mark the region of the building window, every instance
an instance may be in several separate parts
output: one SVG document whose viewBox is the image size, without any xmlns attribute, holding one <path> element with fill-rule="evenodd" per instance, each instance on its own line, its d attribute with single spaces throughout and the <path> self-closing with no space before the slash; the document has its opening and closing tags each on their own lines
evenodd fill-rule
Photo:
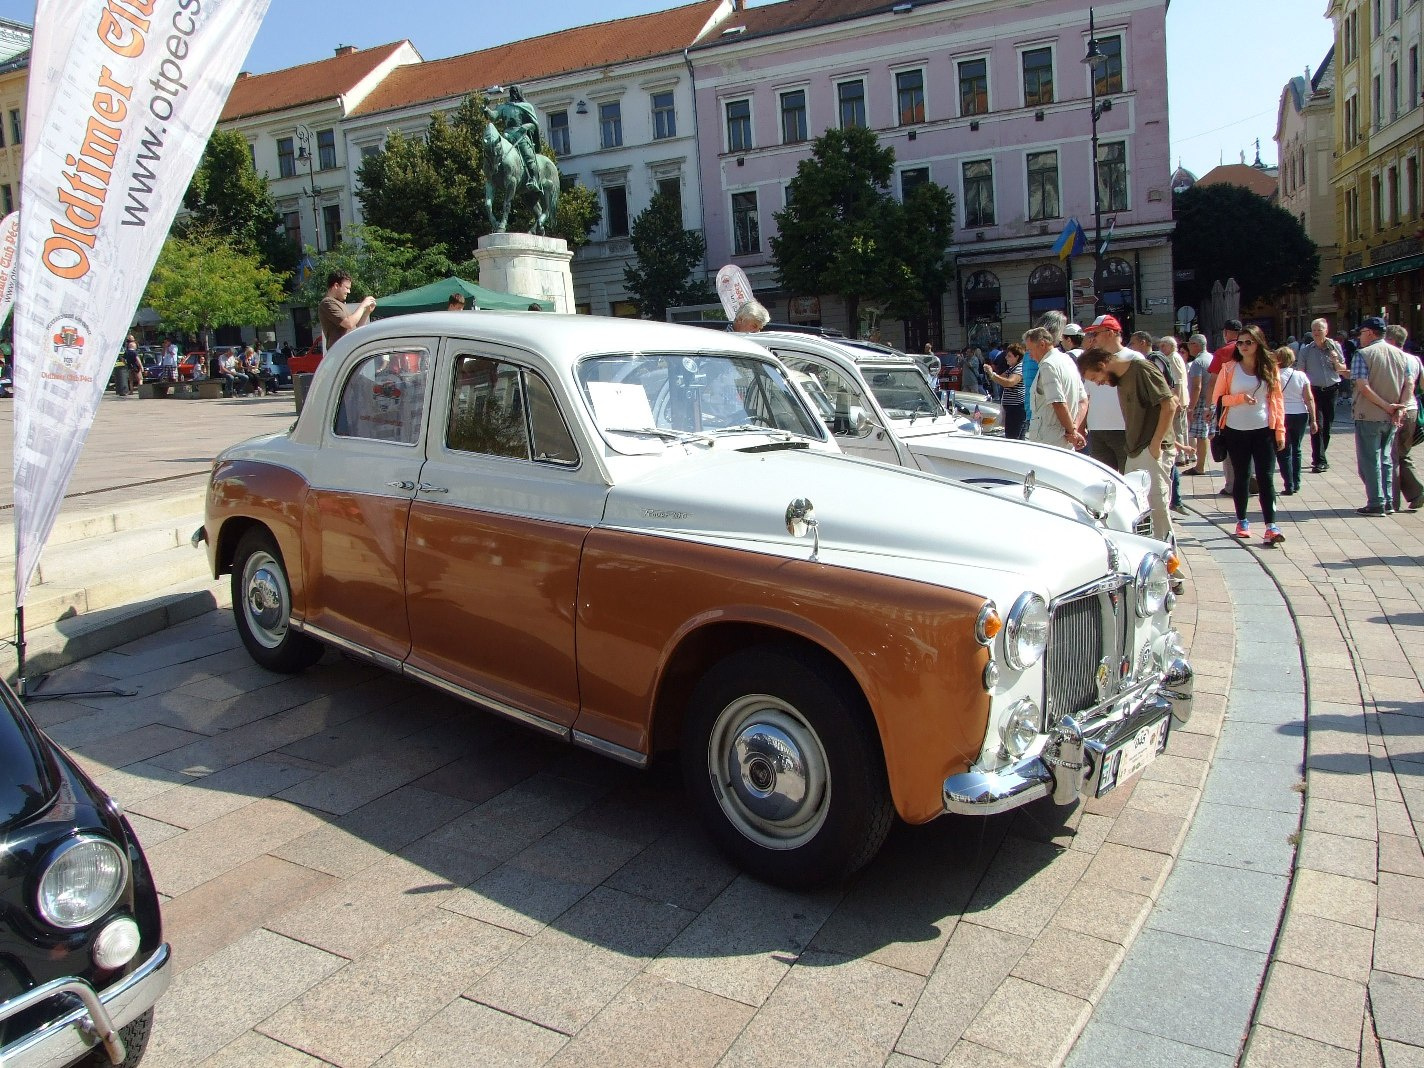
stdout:
<svg viewBox="0 0 1424 1068">
<path fill-rule="evenodd" d="M 1374 130 L 1379 130 L 1382 125 L 1383 118 L 1382 105 L 1382 87 L 1381 76 L 1377 74 L 1372 78 L 1372 96 L 1373 108 L 1372 121 Z"/>
<path fill-rule="evenodd" d="M 665 178 L 657 180 L 657 194 L 672 201 L 677 205 L 678 215 L 681 221 L 682 213 L 681 180 L 677 178 Z"/>
<path fill-rule="evenodd" d="M 23 139 L 23 134 L 22 113 L 20 109 L 11 109 L 9 113 L 11 145 L 18 145 L 22 143 Z"/>
<path fill-rule="evenodd" d="M 1027 169 L 1029 210 L 1028 216 L 1031 221 L 1038 221 L 1060 217 L 1060 206 L 1057 155 L 1056 151 L 1027 154 Z"/>
<path fill-rule="evenodd" d="M 964 116 L 970 116 L 987 114 L 989 109 L 988 100 L 987 59 L 982 59 L 961 61 L 958 65 L 960 112 Z"/>
<path fill-rule="evenodd" d="M 623 145 L 623 137 L 621 119 L 621 101 L 616 101 L 599 104 L 600 136 L 600 146 L 605 149 L 617 147 Z"/>
<path fill-rule="evenodd" d="M 318 169 L 323 170 L 335 169 L 337 165 L 334 130 L 329 129 L 317 132 L 318 162 Z"/>
<path fill-rule="evenodd" d="M 864 82 L 858 80 L 840 83 L 837 85 L 840 128 L 866 127 L 866 116 Z"/>
<path fill-rule="evenodd" d="M 1376 232 L 1384 230 L 1383 201 L 1383 195 L 1381 179 L 1380 175 L 1376 174 L 1371 176 L 1372 213 L 1374 228 Z"/>
<path fill-rule="evenodd" d="M 1052 48 L 1045 47 L 1026 51 L 1022 54 L 1024 96 L 1024 106 L 1029 107 L 1041 107 L 1054 102 L 1053 83 L 1053 63 Z"/>
<path fill-rule="evenodd" d="M 1101 143 L 1098 148 L 1097 177 L 1099 203 L 1102 211 L 1125 211 L 1129 209 L 1126 152 L 1125 142 Z"/>
<path fill-rule="evenodd" d="M 279 169 L 279 177 L 287 178 L 295 176 L 295 162 L 294 143 L 292 138 L 280 138 L 277 142 L 277 153 Z"/>
<path fill-rule="evenodd" d="M 283 213 L 282 218 L 283 229 L 287 239 L 296 250 L 300 252 L 303 244 L 301 231 L 300 214 L 296 211 L 288 211 Z"/>
<path fill-rule="evenodd" d="M 655 140 L 676 137 L 676 126 L 674 96 L 672 91 L 653 93 L 651 98 Z"/>
<path fill-rule="evenodd" d="M 570 154 L 570 140 L 569 119 L 567 110 L 562 110 L 548 113 L 548 127 L 550 147 L 556 156 L 566 156 Z"/>
<path fill-rule="evenodd" d="M 1387 219 L 1388 225 L 1393 226 L 1398 224 L 1400 217 L 1400 205 L 1398 171 L 1397 167 L 1391 166 L 1387 169 L 1386 180 L 1387 208 L 1388 212 Z"/>
<path fill-rule="evenodd" d="M 807 140 L 806 95 L 804 89 L 782 93 L 780 98 L 783 144 L 801 143 Z"/>
<path fill-rule="evenodd" d="M 3 201 L 3 214 L 7 216 L 14 211 L 14 201 L 12 185 L 8 183 L 0 185 L 0 201 Z"/>
<path fill-rule="evenodd" d="M 995 226 L 995 214 L 993 180 L 993 166 L 990 160 L 965 162 L 962 167 L 963 173 L 965 227 Z"/>
<path fill-rule="evenodd" d="M 760 243 L 757 195 L 755 191 L 732 193 L 733 255 L 749 255 L 760 251 Z"/>
<path fill-rule="evenodd" d="M 1106 62 L 1100 65 L 1095 74 L 1095 89 L 1099 96 L 1123 92 L 1122 39 L 1119 35 L 1097 39 L 1099 51 L 1106 57 Z"/>
<path fill-rule="evenodd" d="M 901 195 L 902 202 L 907 200 L 914 189 L 928 183 L 930 179 L 930 172 L 928 167 L 919 167 L 903 170 L 900 175 Z"/>
<path fill-rule="evenodd" d="M 899 124 L 903 126 L 925 122 L 924 76 L 921 70 L 896 72 L 896 83 L 898 118 Z"/>
<path fill-rule="evenodd" d="M 729 101 L 725 106 L 727 131 L 727 152 L 742 152 L 752 149 L 751 113 L 750 100 Z"/>
<path fill-rule="evenodd" d="M 1418 161 L 1417 157 L 1411 157 L 1406 160 L 1405 167 L 1405 193 L 1408 216 L 1412 218 L 1418 218 L 1420 213 Z"/>
<path fill-rule="evenodd" d="M 327 205 L 322 208 L 322 218 L 327 251 L 333 249 L 342 243 L 342 228 L 341 211 L 339 205 Z"/>
<path fill-rule="evenodd" d="M 627 237 L 629 232 L 629 216 L 626 186 L 609 186 L 604 189 L 605 196 L 607 227 L 607 237 L 612 238 Z"/>
<path fill-rule="evenodd" d="M 1391 123 L 1398 118 L 1400 110 L 1399 89 L 1399 66 L 1397 61 L 1391 61 L 1389 68 L 1390 109 L 1389 114 Z"/>
<path fill-rule="evenodd" d="M 1400 4 L 1399 0 L 1391 0 L 1390 10 L 1391 14 L 1390 22 L 1392 23 L 1398 21 L 1400 17 Z"/>
<path fill-rule="evenodd" d="M 1408 51 L 1408 77 L 1406 102 L 1407 106 L 1411 110 L 1418 105 L 1420 90 L 1420 74 L 1418 46 L 1413 44 Z"/>
<path fill-rule="evenodd" d="M 254 171 L 256 170 L 256 165 L 255 144 L 248 142 L 249 157 L 249 161 Z"/>
<path fill-rule="evenodd" d="M 1359 141 L 1358 100 L 1357 96 L 1351 95 L 1345 99 L 1343 110 L 1344 136 L 1346 148 L 1354 147 Z"/>
</svg>

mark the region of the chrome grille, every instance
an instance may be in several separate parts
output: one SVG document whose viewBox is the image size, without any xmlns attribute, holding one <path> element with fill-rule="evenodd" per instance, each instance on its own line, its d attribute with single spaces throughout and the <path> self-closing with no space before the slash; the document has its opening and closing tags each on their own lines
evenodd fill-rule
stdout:
<svg viewBox="0 0 1424 1068">
<path fill-rule="evenodd" d="M 1152 537 L 1152 519 L 1151 510 L 1143 512 L 1138 516 L 1133 528 L 1135 533 L 1142 536 Z"/>
<path fill-rule="evenodd" d="M 1049 723 L 1055 722 L 1063 716 L 1092 706 L 1098 702 L 1097 669 L 1105 653 L 1103 612 L 1098 593 L 1090 593 L 1085 596 L 1059 603 L 1051 616 L 1046 663 L 1045 690 Z"/>
</svg>

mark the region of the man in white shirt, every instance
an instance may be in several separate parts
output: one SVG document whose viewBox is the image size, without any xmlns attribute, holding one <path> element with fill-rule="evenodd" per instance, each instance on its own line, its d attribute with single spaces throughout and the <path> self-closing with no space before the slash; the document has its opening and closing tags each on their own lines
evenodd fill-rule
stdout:
<svg viewBox="0 0 1424 1068">
<path fill-rule="evenodd" d="M 1084 380 L 1089 403 L 1086 424 L 1089 455 L 1122 474 L 1126 470 L 1127 456 L 1125 437 L 1126 426 L 1118 398 L 1116 386 L 1106 382 L 1094 382 Z M 1120 323 L 1113 315 L 1098 316 L 1085 330 L 1087 348 L 1102 348 L 1115 357 L 1123 351 Z"/>
<path fill-rule="evenodd" d="M 1088 411 L 1088 400 L 1082 380 L 1072 359 L 1055 347 L 1052 334 L 1042 327 L 1036 327 L 1023 334 L 1023 344 L 1040 366 L 1032 387 L 1032 421 L 1029 426 L 1028 439 L 1072 450 L 1081 449 L 1086 443 L 1079 428 Z"/>
</svg>

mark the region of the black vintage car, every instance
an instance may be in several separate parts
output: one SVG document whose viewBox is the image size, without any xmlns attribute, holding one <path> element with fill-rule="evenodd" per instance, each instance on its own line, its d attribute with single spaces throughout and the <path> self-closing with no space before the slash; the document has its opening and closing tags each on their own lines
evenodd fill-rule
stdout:
<svg viewBox="0 0 1424 1068">
<path fill-rule="evenodd" d="M 170 948 L 163 940 L 157 892 L 139 842 L 117 803 L 96 787 L 70 758 L 37 729 L 12 689 L 0 680 L 0 1064 L 8 1068 L 60 1068 L 70 1064 L 136 1066 L 146 1046 L 155 1003 L 170 981 Z"/>
</svg>

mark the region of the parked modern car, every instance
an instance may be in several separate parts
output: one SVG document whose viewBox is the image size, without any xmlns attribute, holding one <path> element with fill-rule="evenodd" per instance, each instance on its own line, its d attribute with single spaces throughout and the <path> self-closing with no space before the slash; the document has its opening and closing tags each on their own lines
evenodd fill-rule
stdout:
<svg viewBox="0 0 1424 1068">
<path fill-rule="evenodd" d="M 274 350 L 264 350 L 259 354 L 261 373 L 263 380 L 269 388 L 290 388 L 292 384 L 292 377 L 288 362 L 282 358 L 282 352 Z"/>
<path fill-rule="evenodd" d="M 157 891 L 139 842 L 118 805 L 94 785 L 84 772 L 37 728 L 11 687 L 0 681 L 0 849 L 5 860 L 0 868 L 0 938 L 5 966 L 0 972 L 0 1064 L 22 1066 L 88 1064 L 136 1065 L 146 1048 L 155 1004 L 171 980 L 170 948 L 163 940 Z"/>
<path fill-rule="evenodd" d="M 431 313 L 380 321 L 342 338 L 325 357 L 293 427 L 228 448 L 214 461 L 202 529 L 214 575 L 230 574 L 237 629 L 252 658 L 270 670 L 300 672 L 332 646 L 578 745 L 642 768 L 660 752 L 679 749 L 691 800 L 720 846 L 755 875 L 784 884 L 808 884 L 852 872 L 875 855 L 894 817 L 921 824 L 946 812 L 994 813 L 1050 794 L 1061 804 L 1105 793 L 1152 760 L 1191 707 L 1191 671 L 1170 621 L 1172 559 L 1147 538 L 1069 519 L 976 486 L 837 454 L 824 424 L 772 355 L 745 336 L 672 325 L 585 316 Z"/>
<path fill-rule="evenodd" d="M 920 470 L 1027 498 L 1030 502 L 1082 521 L 1147 535 L 1151 528 L 1145 476 L 1124 476 L 1086 455 L 1037 443 L 975 434 L 960 415 L 947 413 L 921 381 L 912 360 L 874 354 L 833 339 L 764 332 L 749 336 L 777 356 L 785 365 L 814 382 L 819 405 L 842 450 L 851 455 Z"/>
</svg>

